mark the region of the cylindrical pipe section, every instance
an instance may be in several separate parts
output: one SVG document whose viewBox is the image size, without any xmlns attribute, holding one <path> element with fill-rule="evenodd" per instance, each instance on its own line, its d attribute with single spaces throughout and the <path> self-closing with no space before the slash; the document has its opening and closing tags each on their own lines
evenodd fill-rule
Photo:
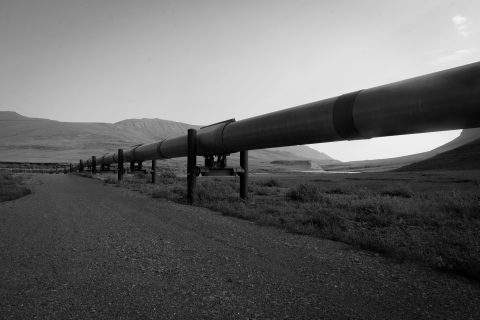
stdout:
<svg viewBox="0 0 480 320">
<path fill-rule="evenodd" d="M 104 163 L 108 165 L 115 163 L 117 163 L 116 153 L 109 153 L 104 156 Z"/>
<path fill-rule="evenodd" d="M 125 162 L 129 162 L 134 163 L 139 161 L 141 160 L 136 157 L 136 153 L 137 155 L 136 149 L 140 146 L 136 146 L 131 149 L 127 150 L 124 150 L 124 160 Z"/>
<path fill-rule="evenodd" d="M 139 161 L 143 161 L 155 159 L 161 159 L 165 157 L 160 153 L 160 147 L 163 141 L 159 141 L 161 142 L 157 142 L 140 146 L 137 147 L 135 151 L 135 156 L 138 160 Z"/>
<path fill-rule="evenodd" d="M 88 159 L 87 159 L 83 161 L 84 165 L 84 166 L 88 168 L 92 166 L 92 161 L 91 163 L 92 159 L 90 158 Z"/>
<path fill-rule="evenodd" d="M 248 151 L 241 151 L 240 154 L 240 166 L 244 171 L 240 176 L 240 198 L 246 200 L 248 200 Z"/>
<path fill-rule="evenodd" d="M 99 166 L 103 166 L 104 162 L 104 155 L 97 157 L 96 162 L 97 165 Z"/>
<path fill-rule="evenodd" d="M 168 139 L 162 141 L 160 148 L 160 152 L 166 159 L 171 158 L 184 157 L 188 155 L 188 141 L 187 134 L 183 136 L 176 137 Z"/>
<path fill-rule="evenodd" d="M 121 182 L 123 179 L 123 158 L 123 149 L 118 149 L 118 152 L 116 153 L 117 157 L 118 165 L 117 171 L 118 177 L 118 182 Z"/>
<path fill-rule="evenodd" d="M 472 128 L 480 126 L 480 62 L 385 85 L 361 91 L 355 99 L 352 115 L 358 132 L 365 138 L 429 132 L 447 130 Z"/>
<path fill-rule="evenodd" d="M 226 126 L 230 123 L 236 121 L 233 119 L 230 120 L 201 128 L 198 132 L 197 137 L 197 155 L 203 156 L 208 153 L 213 154 L 219 155 L 230 154 L 230 149 L 225 146 L 223 139 L 223 133 Z"/>
<path fill-rule="evenodd" d="M 350 93 L 340 96 L 228 124 L 224 131 L 223 140 L 228 148 L 234 151 L 248 150 L 292 145 L 362 139 L 377 137 L 480 127 L 480 62 L 369 89 Z"/>
<path fill-rule="evenodd" d="M 188 147 L 187 170 L 187 192 L 188 200 L 190 204 L 194 204 L 195 199 L 196 179 L 196 158 L 197 154 L 196 151 L 197 133 L 197 129 L 188 129 Z"/>
<path fill-rule="evenodd" d="M 333 122 L 333 109 L 336 98 L 332 98 L 325 100 L 316 102 L 271 113 L 235 122 L 230 123 L 225 127 L 223 135 L 223 140 L 228 148 L 233 151 L 237 151 L 257 149 L 321 142 L 342 140 L 335 129 Z"/>
</svg>

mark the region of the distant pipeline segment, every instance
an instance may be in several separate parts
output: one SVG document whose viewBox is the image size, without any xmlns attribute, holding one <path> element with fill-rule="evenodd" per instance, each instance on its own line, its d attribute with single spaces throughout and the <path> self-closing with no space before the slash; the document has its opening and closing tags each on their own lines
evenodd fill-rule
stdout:
<svg viewBox="0 0 480 320">
<path fill-rule="evenodd" d="M 233 119 L 201 128 L 197 135 L 197 156 L 203 156 L 207 154 L 224 155 L 240 151 L 297 145 L 348 140 L 368 139 L 378 137 L 480 127 L 480 62 L 467 65 L 401 81 L 369 89 L 362 90 L 323 100 L 239 121 Z M 147 160 L 186 157 L 188 153 L 187 134 L 149 144 L 137 146 L 124 150 L 124 162 L 142 162 Z M 112 153 L 96 157 L 98 165 L 108 165 L 118 162 L 117 153 Z M 91 158 L 83 161 L 84 166 L 91 166 Z"/>
</svg>

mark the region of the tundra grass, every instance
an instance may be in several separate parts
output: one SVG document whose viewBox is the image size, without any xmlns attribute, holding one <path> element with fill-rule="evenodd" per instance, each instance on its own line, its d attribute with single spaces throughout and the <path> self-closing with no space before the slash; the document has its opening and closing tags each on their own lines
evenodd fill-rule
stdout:
<svg viewBox="0 0 480 320">
<path fill-rule="evenodd" d="M 0 202 L 3 202 L 17 199 L 27 195 L 31 193 L 31 190 L 25 186 L 24 178 L 22 175 L 18 175 L 9 173 L 0 173 Z"/>
<path fill-rule="evenodd" d="M 227 215 L 258 222 L 258 223 L 282 228 L 288 231 L 335 240 L 385 254 L 399 261 L 409 260 L 422 262 L 434 267 L 480 279 L 480 186 L 476 185 L 478 192 L 465 194 L 452 187 L 431 193 L 423 193 L 413 190 L 411 186 L 402 182 L 385 181 L 383 188 L 370 188 L 355 181 L 338 182 L 322 181 L 301 181 L 291 185 L 291 181 L 281 181 L 274 179 L 251 181 L 249 185 L 249 203 L 239 199 L 239 181 L 234 179 L 210 178 L 205 180 L 199 179 L 197 184 L 195 205 L 209 208 Z M 148 184 L 149 177 L 138 177 L 125 179 L 124 186 L 150 194 L 153 198 L 163 198 L 186 204 L 186 178 L 176 178 L 170 173 L 164 180 L 159 177 L 157 185 Z"/>
</svg>

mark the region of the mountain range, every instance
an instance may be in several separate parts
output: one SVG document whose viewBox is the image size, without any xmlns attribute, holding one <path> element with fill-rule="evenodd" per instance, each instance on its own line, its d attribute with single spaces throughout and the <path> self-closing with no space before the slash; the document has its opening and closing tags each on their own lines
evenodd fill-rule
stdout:
<svg viewBox="0 0 480 320">
<path fill-rule="evenodd" d="M 11 111 L 0 111 L 0 161 L 7 162 L 76 162 L 92 155 L 99 155 L 140 144 L 150 143 L 185 134 L 189 128 L 199 129 L 201 126 L 160 119 L 129 119 L 114 123 L 89 123 L 63 122 L 45 119 L 27 117 Z M 396 158 L 346 162 L 338 161 L 323 153 L 306 146 L 293 146 L 249 151 L 249 158 L 252 165 L 262 171 L 270 171 L 272 167 L 283 171 L 300 170 L 317 170 L 374 172 L 392 170 L 416 170 L 473 169 L 478 168 L 480 163 L 480 128 L 464 129 L 459 137 L 431 151 Z M 234 163 L 238 163 L 238 153 L 229 157 Z"/>
<path fill-rule="evenodd" d="M 115 151 L 119 148 L 125 148 L 143 143 L 150 143 L 185 134 L 190 127 L 198 129 L 202 126 L 158 119 L 130 119 L 111 124 L 107 123 L 85 123 L 65 122 L 36 118 L 30 118 L 11 111 L 1 111 L 0 116 L 0 161 L 51 162 L 76 162 L 92 155 L 98 155 Z M 341 163 L 325 154 L 305 146 L 283 147 L 249 151 L 249 159 L 266 162 L 278 160 L 311 160 L 319 164 Z M 236 159 L 239 155 L 233 154 L 231 158 Z"/>
</svg>

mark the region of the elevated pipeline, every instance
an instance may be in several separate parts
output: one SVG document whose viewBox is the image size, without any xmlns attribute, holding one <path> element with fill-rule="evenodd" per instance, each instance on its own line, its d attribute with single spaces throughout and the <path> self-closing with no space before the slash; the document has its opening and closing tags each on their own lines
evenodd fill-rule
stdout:
<svg viewBox="0 0 480 320">
<path fill-rule="evenodd" d="M 197 133 L 197 156 L 209 154 L 223 155 L 239 151 L 347 140 L 368 139 L 378 137 L 480 127 L 480 62 L 471 64 L 368 89 L 353 92 L 327 99 L 238 121 L 230 120 L 202 128 Z M 140 162 L 148 160 L 186 157 L 188 153 L 187 134 L 153 143 L 138 146 L 124 150 L 124 162 Z M 97 165 L 117 163 L 116 153 L 97 157 Z M 91 165 L 91 158 L 83 161 L 85 166 Z"/>
</svg>

